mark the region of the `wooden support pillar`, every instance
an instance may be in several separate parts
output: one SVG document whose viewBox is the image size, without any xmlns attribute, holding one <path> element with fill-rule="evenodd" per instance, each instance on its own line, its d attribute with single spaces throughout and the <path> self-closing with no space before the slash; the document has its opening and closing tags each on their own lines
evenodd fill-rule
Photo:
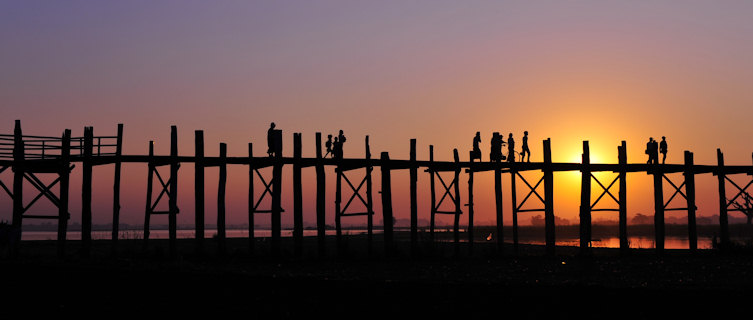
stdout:
<svg viewBox="0 0 753 320">
<path fill-rule="evenodd" d="M 469 254 L 473 255 L 474 230 L 473 218 L 474 216 L 473 190 L 474 173 L 472 165 L 468 170 L 468 218 L 468 231 L 467 229 L 468 242 Z M 474 159 L 471 155 L 470 162 L 473 162 Z"/>
<path fill-rule="evenodd" d="M 67 129 L 64 132 L 62 139 L 61 155 L 59 172 L 60 180 L 60 201 L 58 207 L 58 228 L 57 241 L 58 249 L 57 253 L 60 258 L 65 256 L 67 225 L 69 217 L 69 200 L 70 164 L 71 134 L 71 130 Z"/>
<path fill-rule="evenodd" d="M 25 167 L 25 149 L 20 120 L 15 120 L 14 135 L 14 147 L 13 152 L 14 156 L 13 169 L 14 174 L 13 189 L 13 216 L 12 223 L 13 227 L 21 230 L 24 210 L 23 199 L 23 183 Z"/>
<path fill-rule="evenodd" d="M 113 198 L 113 212 L 112 233 L 111 237 L 112 241 L 112 251 L 113 255 L 117 255 L 118 251 L 119 230 L 120 212 L 120 191 L 121 181 L 122 159 L 123 128 L 123 124 L 118 124 L 117 129 L 116 147 L 114 165 L 114 173 Z"/>
<path fill-rule="evenodd" d="M 580 216 L 579 227 L 580 225 L 580 254 L 588 254 L 590 250 L 590 245 L 592 236 L 591 233 L 591 171 L 590 162 L 590 150 L 588 141 L 583 141 L 583 147 L 581 171 L 581 193 Z"/>
<path fill-rule="evenodd" d="M 627 231 L 627 200 L 626 196 L 627 192 L 626 174 L 627 170 L 627 162 L 626 141 L 622 141 L 621 145 L 618 149 L 619 177 L 619 226 L 620 250 L 622 254 L 626 254 L 629 249 L 629 245 Z"/>
<path fill-rule="evenodd" d="M 91 246 L 92 216 L 92 164 L 93 142 L 93 127 L 84 127 L 84 143 L 82 173 L 82 194 L 81 241 L 81 256 L 84 258 L 89 258 Z"/>
<path fill-rule="evenodd" d="M 326 253 L 326 205 L 325 198 L 326 194 L 324 164 L 323 166 L 322 155 L 321 132 L 316 132 L 316 158 L 317 160 L 315 169 L 316 173 L 317 190 L 316 197 L 317 230 L 318 246 L 318 253 L 320 257 L 324 257 Z"/>
<path fill-rule="evenodd" d="M 504 250 L 504 234 L 503 209 L 502 186 L 502 173 L 500 164 L 500 160 L 496 160 L 494 172 L 495 193 L 496 217 L 496 233 L 497 253 L 502 254 Z"/>
<path fill-rule="evenodd" d="M 384 237 L 385 253 L 386 256 L 393 256 L 393 224 L 394 222 L 392 206 L 391 185 L 391 175 L 388 152 L 381 152 L 381 165 L 382 199 Z"/>
<path fill-rule="evenodd" d="M 454 183 L 455 200 L 454 229 L 453 233 L 454 237 L 456 255 L 458 253 L 460 241 L 460 213 L 462 212 L 461 207 L 461 203 L 459 187 L 459 177 L 461 169 L 459 161 L 459 155 L 457 149 L 453 149 L 453 153 L 454 159 L 456 166 L 454 176 L 455 185 Z"/>
<path fill-rule="evenodd" d="M 684 173 L 685 177 L 685 181 L 686 197 L 688 212 L 689 249 L 694 253 L 697 249 L 697 237 L 696 214 L 695 191 L 695 174 L 693 168 L 694 166 L 693 153 L 689 151 L 684 151 L 685 167 Z"/>
<path fill-rule="evenodd" d="M 255 249 L 255 235 L 254 237 L 255 228 L 254 223 L 255 225 L 255 213 L 254 209 L 255 205 L 254 196 L 254 174 L 253 151 L 253 144 L 248 142 L 248 154 L 249 176 L 248 201 L 248 221 L 249 243 L 249 254 L 253 256 Z"/>
<path fill-rule="evenodd" d="M 416 139 L 410 139 L 410 194 L 411 226 L 411 253 L 415 255 L 418 250 L 418 220 L 417 197 L 417 191 L 418 169 L 416 161 Z"/>
<path fill-rule="evenodd" d="M 664 211 L 663 190 L 663 172 L 658 164 L 654 164 L 653 167 L 654 200 L 655 214 L 654 218 L 655 222 L 655 246 L 657 253 L 662 254 L 664 249 L 665 233 Z"/>
<path fill-rule="evenodd" d="M 275 160 L 273 168 L 272 189 L 271 227 L 272 227 L 271 233 L 272 237 L 271 246 L 272 256 L 279 257 L 281 253 L 281 198 L 282 188 L 281 184 L 282 178 L 283 158 L 282 154 L 283 150 L 282 143 L 279 143 L 279 150 L 275 150 L 274 154 Z"/>
<path fill-rule="evenodd" d="M 171 126 L 170 172 L 169 209 L 168 220 L 169 218 L 169 249 L 171 258 L 177 257 L 177 217 L 178 209 L 177 205 L 178 169 L 179 166 L 178 157 L 177 126 Z"/>
<path fill-rule="evenodd" d="M 549 138 L 543 142 L 544 160 L 544 167 L 543 171 L 544 175 L 545 199 L 545 207 L 546 251 L 548 255 L 554 255 L 555 251 L 555 221 L 553 199 L 554 188 L 553 183 L 553 173 L 551 151 L 551 140 Z"/>
<path fill-rule="evenodd" d="M 195 230 L 196 252 L 200 254 L 203 253 L 204 246 L 205 230 L 205 174 L 204 151 L 204 139 L 203 130 L 196 130 L 195 133 L 195 190 L 194 194 L 195 206 Z"/>
<path fill-rule="evenodd" d="M 301 163 L 302 153 L 302 138 L 301 133 L 294 133 L 294 157 L 293 174 L 294 208 L 294 229 L 293 233 L 294 241 L 294 252 L 296 257 L 301 257 L 303 253 L 303 219 L 302 196 L 302 167 Z"/>
<path fill-rule="evenodd" d="M 720 149 L 717 149 L 717 157 L 718 161 L 717 172 L 716 172 L 718 180 L 719 207 L 720 229 L 720 234 L 721 248 L 724 249 L 728 248 L 729 242 L 729 233 L 728 218 L 725 180 L 724 157 Z"/>
<path fill-rule="evenodd" d="M 147 187 L 146 196 L 146 200 L 144 230 L 144 248 L 146 249 L 148 242 L 150 234 L 150 219 L 152 212 L 152 203 L 153 181 L 154 172 L 155 168 L 154 159 L 154 141 L 149 141 L 149 146 L 148 163 L 147 161 L 148 169 Z"/>
<path fill-rule="evenodd" d="M 430 165 L 429 169 L 430 177 L 430 191 L 431 189 L 430 196 L 431 200 L 430 231 L 430 241 L 432 242 L 434 241 L 435 223 L 435 213 L 436 204 L 435 187 L 435 174 L 433 166 L 434 159 L 434 155 L 433 150 L 434 150 L 433 145 L 429 145 L 429 149 Z"/>
<path fill-rule="evenodd" d="M 227 178 L 227 145 L 224 143 L 220 143 L 219 160 L 219 180 L 218 184 L 217 211 L 217 225 L 218 255 L 226 255 L 226 184 Z"/>
<path fill-rule="evenodd" d="M 370 256 L 373 252 L 373 214 L 374 216 L 373 207 L 373 198 L 372 194 L 373 190 L 372 181 L 372 175 L 373 167 L 367 165 L 366 170 L 366 193 L 367 199 L 366 203 L 367 217 L 367 232 L 368 252 Z M 369 139 L 368 134 L 365 138 L 365 157 L 367 162 L 369 162 L 371 158 Z"/>
<path fill-rule="evenodd" d="M 514 253 L 517 254 L 519 245 L 518 226 L 518 211 L 516 183 L 517 175 L 517 171 L 515 168 L 516 164 L 512 163 L 510 166 L 511 192 L 512 213 L 513 233 L 513 243 Z"/>
<path fill-rule="evenodd" d="M 341 219 L 341 208 L 342 194 L 341 190 L 342 184 L 342 176 L 343 174 L 341 164 L 341 158 L 337 157 L 336 176 L 336 183 L 335 206 L 335 216 L 336 238 L 336 246 L 339 254 L 341 254 L 343 249 L 343 245 Z"/>
</svg>

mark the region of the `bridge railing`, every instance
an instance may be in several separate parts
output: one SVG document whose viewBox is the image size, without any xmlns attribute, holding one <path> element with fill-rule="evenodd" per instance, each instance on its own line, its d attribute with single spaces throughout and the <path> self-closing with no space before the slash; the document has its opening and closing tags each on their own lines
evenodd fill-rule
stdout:
<svg viewBox="0 0 753 320">
<path fill-rule="evenodd" d="M 29 160 L 37 160 L 56 159 L 60 157 L 63 143 L 63 139 L 59 137 L 35 136 L 23 135 L 21 138 L 24 148 L 24 159 Z M 93 138 L 92 156 L 111 156 L 116 155 L 117 140 L 117 136 L 98 136 Z M 0 134 L 0 160 L 14 160 L 15 136 L 10 134 Z M 71 137 L 71 154 L 75 156 L 84 156 L 85 137 Z"/>
</svg>

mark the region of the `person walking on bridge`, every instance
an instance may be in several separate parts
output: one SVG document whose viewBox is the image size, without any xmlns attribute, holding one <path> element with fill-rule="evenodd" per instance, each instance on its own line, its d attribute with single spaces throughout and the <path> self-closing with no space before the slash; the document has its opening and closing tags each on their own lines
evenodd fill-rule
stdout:
<svg viewBox="0 0 753 320">
<path fill-rule="evenodd" d="M 507 158 L 508 162 L 515 162 L 514 155 L 514 144 L 515 144 L 512 133 L 509 133 L 508 142 L 507 140 L 508 148 L 508 153 Z"/>
<path fill-rule="evenodd" d="M 528 155 L 527 163 L 528 162 L 530 162 L 530 150 L 528 146 L 528 131 L 524 131 L 524 136 L 522 139 L 522 149 L 520 154 L 521 158 L 521 162 L 525 162 L 525 156 Z"/>
<path fill-rule="evenodd" d="M 662 155 L 663 155 L 662 164 L 665 164 L 665 162 L 667 154 L 667 146 L 666 137 L 664 136 L 662 136 L 662 140 L 659 146 L 659 150 Z"/>
<path fill-rule="evenodd" d="M 473 139 L 473 148 L 471 158 L 470 160 L 472 161 L 475 159 L 479 159 L 477 160 L 481 161 L 481 151 L 479 145 L 481 142 L 480 132 L 476 132 L 476 134 Z"/>
</svg>

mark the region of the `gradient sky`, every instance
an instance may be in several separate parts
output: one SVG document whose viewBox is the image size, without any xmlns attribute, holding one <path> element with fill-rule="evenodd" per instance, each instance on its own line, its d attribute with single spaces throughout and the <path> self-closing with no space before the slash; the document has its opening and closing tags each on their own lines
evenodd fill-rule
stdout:
<svg viewBox="0 0 753 320">
<path fill-rule="evenodd" d="M 428 144 L 434 144 L 437 159 L 449 160 L 455 147 L 466 160 L 474 132 L 482 131 L 482 151 L 486 160 L 491 132 L 514 133 L 519 143 L 523 130 L 529 130 L 534 162 L 542 160 L 541 140 L 551 137 L 554 161 L 573 162 L 580 160 L 581 140 L 590 140 L 593 162 L 616 162 L 619 141 L 627 140 L 629 162 L 645 162 L 643 147 L 648 137 L 668 136 L 670 163 L 681 163 L 683 150 L 695 151 L 696 164 L 715 164 L 716 148 L 722 148 L 728 164 L 750 164 L 753 105 L 753 3 L 749 1 L 286 1 L 0 1 L 0 105 L 3 133 L 12 133 L 14 119 L 21 119 L 26 134 L 59 136 L 66 127 L 81 136 L 84 126 L 94 126 L 95 135 L 113 135 L 117 123 L 125 123 L 125 154 L 146 154 L 148 140 L 157 140 L 157 153 L 167 154 L 170 124 L 179 126 L 180 154 L 193 155 L 193 130 L 204 129 L 208 155 L 217 155 L 219 142 L 228 142 L 229 155 L 246 156 L 246 142 L 256 142 L 259 156 L 269 122 L 274 121 L 285 133 L 286 155 L 292 154 L 292 132 L 303 132 L 304 156 L 314 156 L 314 132 L 347 132 L 346 157 L 363 157 L 363 137 L 370 134 L 372 154 L 388 150 L 392 158 L 408 158 L 409 138 L 418 138 L 418 158 L 428 159 Z M 143 223 L 146 170 L 144 165 L 124 166 L 123 223 Z M 577 218 L 579 178 L 576 173 L 556 174 L 556 215 L 573 220 Z M 245 222 L 247 177 L 245 167 L 230 168 L 228 213 L 231 224 Z M 112 166 L 95 169 L 95 223 L 110 223 Z M 649 177 L 642 173 L 628 176 L 629 214 L 653 214 Z M 478 221 L 493 221 L 493 179 L 489 173 L 477 177 L 476 200 Z M 193 222 L 192 166 L 181 167 L 179 224 Z M 718 214 L 715 177 L 698 176 L 699 216 Z M 393 176 L 397 218 L 408 218 L 407 172 Z M 214 220 L 216 169 L 208 169 L 207 196 L 208 221 Z M 428 219 L 428 175 L 420 174 L 420 217 Z M 71 193 L 73 220 L 79 221 L 80 196 L 77 190 Z M 312 191 L 305 197 L 306 222 L 314 222 Z M 0 219 L 10 219 L 10 200 L 2 195 Z M 313 190 L 313 170 L 304 172 L 305 190 Z M 80 173 L 75 171 L 72 188 L 80 188 Z M 509 221 L 509 195 L 505 194 L 506 217 Z M 292 213 L 292 199 L 285 197 L 284 202 Z M 291 190 L 288 170 L 284 190 Z M 11 175 L 3 173 L 0 178 L 8 184 Z M 600 212 L 594 220 L 610 217 Z"/>
</svg>

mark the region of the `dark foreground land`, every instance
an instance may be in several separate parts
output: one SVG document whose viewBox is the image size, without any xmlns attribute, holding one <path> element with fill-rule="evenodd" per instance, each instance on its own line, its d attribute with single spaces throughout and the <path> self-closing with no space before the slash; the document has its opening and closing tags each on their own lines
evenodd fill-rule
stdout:
<svg viewBox="0 0 753 320">
<path fill-rule="evenodd" d="M 91 259 L 78 258 L 78 242 L 70 241 L 66 259 L 55 259 L 55 241 L 23 242 L 18 258 L 0 260 L 2 319 L 14 314 L 69 316 L 176 318 L 188 316 L 213 318 L 230 316 L 257 319 L 332 317 L 337 318 L 459 318 L 486 317 L 515 319 L 524 318 L 628 318 L 637 319 L 662 317 L 699 319 L 726 316 L 747 319 L 753 314 L 753 252 L 744 247 L 723 253 L 708 249 L 697 253 L 669 250 L 660 257 L 651 250 L 633 250 L 629 256 L 621 257 L 616 249 L 598 249 L 589 257 L 577 256 L 577 248 L 558 247 L 556 256 L 546 257 L 541 246 L 523 246 L 516 256 L 508 246 L 504 255 L 495 255 L 493 243 L 477 243 L 471 256 L 465 243 L 456 255 L 453 243 L 421 244 L 421 256 L 411 258 L 407 241 L 398 241 L 397 257 L 384 258 L 381 242 L 375 242 L 373 254 L 369 256 L 364 236 L 349 236 L 347 248 L 340 257 L 336 257 L 334 240 L 329 238 L 327 258 L 316 258 L 316 239 L 306 239 L 305 257 L 294 259 L 290 239 L 283 241 L 284 255 L 279 260 L 268 256 L 268 242 L 258 241 L 255 258 L 248 255 L 247 239 L 228 239 L 228 253 L 223 257 L 216 255 L 214 241 L 209 239 L 203 256 L 194 255 L 192 239 L 179 240 L 180 255 L 176 260 L 168 257 L 166 240 L 153 240 L 145 251 L 138 240 L 122 241 L 117 257 L 112 257 L 108 240 L 95 241 Z"/>
</svg>

